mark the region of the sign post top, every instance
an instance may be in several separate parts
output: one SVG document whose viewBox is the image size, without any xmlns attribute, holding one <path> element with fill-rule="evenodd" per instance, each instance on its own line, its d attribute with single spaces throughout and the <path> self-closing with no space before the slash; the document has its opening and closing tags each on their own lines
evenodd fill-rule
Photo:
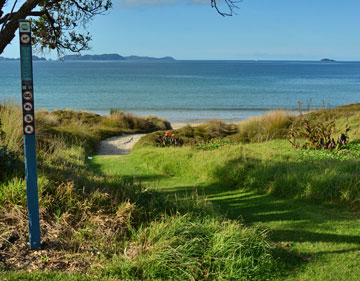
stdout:
<svg viewBox="0 0 360 281">
<path fill-rule="evenodd" d="M 19 20 L 19 28 L 21 33 L 26 32 L 31 32 L 31 22 L 28 20 Z"/>
</svg>

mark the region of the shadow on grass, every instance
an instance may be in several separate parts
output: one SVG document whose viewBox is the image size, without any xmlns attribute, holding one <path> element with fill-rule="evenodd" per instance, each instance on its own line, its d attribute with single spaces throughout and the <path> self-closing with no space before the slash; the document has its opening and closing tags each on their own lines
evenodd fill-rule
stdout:
<svg viewBox="0 0 360 281">
<path fill-rule="evenodd" d="M 220 191 L 221 187 L 217 184 L 213 184 L 202 188 L 197 189 L 199 194 L 203 194 L 218 207 L 219 213 L 231 219 L 237 219 L 248 225 L 263 223 L 279 223 L 283 225 L 283 230 L 271 230 L 271 239 L 275 242 L 326 242 L 360 244 L 360 236 L 352 235 L 344 235 L 315 232 L 304 230 L 309 227 L 312 228 L 325 223 L 338 222 L 343 220 L 343 215 L 336 214 L 337 210 L 297 200 L 283 200 L 270 195 L 238 190 Z M 179 188 L 173 193 L 186 193 L 197 188 L 195 187 Z"/>
<path fill-rule="evenodd" d="M 220 214 L 232 219 L 239 219 L 248 225 L 266 223 L 279 223 L 283 226 L 281 230 L 272 230 L 271 238 L 275 242 L 327 242 L 360 244 L 360 236 L 352 236 L 312 232 L 317 226 L 325 223 L 338 222 L 347 219 L 351 219 L 351 215 L 339 213 L 339 208 L 329 208 L 319 203 L 321 194 L 319 190 L 327 188 L 329 198 L 336 193 L 336 188 L 340 188 L 336 183 L 343 184 L 342 188 L 348 184 L 353 184 L 352 188 L 357 189 L 355 177 L 360 177 L 355 174 L 356 168 L 353 161 L 326 160 L 314 162 L 297 162 L 270 161 L 263 163 L 257 159 L 240 157 L 230 161 L 223 166 L 216 170 L 215 177 L 217 181 L 199 186 L 180 186 L 162 187 L 162 194 L 189 194 L 196 190 L 200 195 L 204 195 L 216 205 Z M 136 180 L 142 182 L 161 182 L 166 185 L 171 176 L 150 173 L 135 176 Z M 318 202 L 291 199 L 302 192 L 308 185 L 315 186 L 310 191 Z M 98 173 L 101 173 L 101 166 L 91 162 L 91 168 Z M 263 193 L 272 188 L 277 197 Z M 240 187 L 241 183 L 248 185 L 247 192 Z M 328 169 L 326 176 L 322 175 L 324 169 Z M 334 167 L 329 167 L 330 163 Z"/>
<path fill-rule="evenodd" d="M 154 183 L 159 182 L 165 180 L 169 180 L 173 178 L 173 176 L 151 172 L 146 173 L 142 173 L 142 170 L 138 169 L 138 174 L 136 170 L 134 170 L 132 175 L 131 172 L 133 171 L 127 171 L 124 173 L 120 173 L 120 177 L 124 179 L 128 179 L 136 181 L 136 182 L 141 184 L 146 183 Z M 95 162 L 91 161 L 87 161 L 87 164 L 88 170 L 96 174 L 101 176 L 108 177 L 108 175 L 107 174 L 103 172 L 103 169 L 101 165 Z"/>
<path fill-rule="evenodd" d="M 197 188 L 199 194 L 204 194 L 215 206 L 218 214 L 224 215 L 228 218 L 238 220 L 246 225 L 256 225 L 260 224 L 261 228 L 270 228 L 269 235 L 270 240 L 276 245 L 273 255 L 281 264 L 283 275 L 287 276 L 297 269 L 324 255 L 331 254 L 339 254 L 359 251 L 360 240 L 360 236 L 330 233 L 321 227 L 313 231 L 317 225 L 332 223 L 336 224 L 344 219 L 342 214 L 336 215 L 336 210 L 306 202 L 302 202 L 299 200 L 283 200 L 270 195 L 253 192 L 237 190 L 228 190 L 217 183 L 199 188 L 191 186 L 176 189 L 173 193 L 189 193 Z M 326 243 L 342 245 L 343 250 L 336 249 L 323 251 L 321 247 L 319 250 L 312 251 L 294 250 L 293 243 L 301 244 L 308 243 L 315 245 Z"/>
<path fill-rule="evenodd" d="M 305 162 L 269 161 L 264 163 L 256 159 L 239 158 L 230 161 L 223 166 L 216 170 L 214 182 L 196 186 L 192 185 L 182 186 L 174 181 L 168 187 L 166 182 L 172 178 L 162 174 L 140 175 L 135 177 L 141 182 L 162 182 L 161 193 L 167 195 L 179 195 L 190 194 L 197 190 L 200 195 L 205 195 L 216 207 L 217 213 L 231 219 L 236 219 L 247 225 L 258 225 L 262 227 L 271 228 L 269 235 L 270 239 L 277 245 L 274 254 L 283 265 L 286 274 L 320 255 L 351 252 L 359 250 L 360 236 L 335 233 L 334 229 L 329 230 L 324 227 L 344 221 L 355 219 L 354 215 L 348 214 L 333 208 L 326 207 L 320 199 L 322 195 L 328 200 L 340 195 L 338 189 L 351 185 L 351 192 L 360 188 L 356 179 L 360 177 L 355 172 L 359 165 L 359 161 L 346 161 L 328 160 L 312 162 Z M 291 243 L 307 243 L 314 244 L 320 243 L 343 244 L 349 244 L 343 249 L 336 248 L 332 251 L 315 250 L 312 254 L 292 250 Z M 309 186 L 312 193 L 312 198 L 319 202 L 290 199 L 302 196 L 303 189 Z M 276 196 L 265 194 L 271 190 Z M 94 169 L 100 172 L 100 165 Z M 356 192 L 351 196 L 357 196 Z M 247 186 L 246 190 L 241 187 Z"/>
</svg>

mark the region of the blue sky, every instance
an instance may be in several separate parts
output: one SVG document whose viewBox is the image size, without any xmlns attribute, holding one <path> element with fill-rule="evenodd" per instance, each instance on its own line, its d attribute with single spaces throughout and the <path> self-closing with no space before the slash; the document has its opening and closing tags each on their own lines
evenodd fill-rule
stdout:
<svg viewBox="0 0 360 281">
<path fill-rule="evenodd" d="M 84 53 L 94 54 L 111 53 L 118 53 L 122 55 L 172 56 L 178 59 L 238 59 L 317 60 L 327 57 L 339 60 L 360 60 L 360 0 L 245 0 L 238 4 L 240 8 L 233 17 L 223 17 L 217 14 L 215 10 L 210 7 L 210 0 L 114 0 L 114 7 L 108 15 L 98 17 L 90 24 L 89 31 L 93 34 L 92 50 Z M 19 57 L 17 37 L 1 56 Z M 54 58 L 54 54 L 49 55 Z"/>
</svg>

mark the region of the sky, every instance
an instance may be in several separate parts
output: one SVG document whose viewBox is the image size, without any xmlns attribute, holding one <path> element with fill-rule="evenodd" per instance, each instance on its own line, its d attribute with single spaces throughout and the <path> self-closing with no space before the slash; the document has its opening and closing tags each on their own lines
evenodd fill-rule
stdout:
<svg viewBox="0 0 360 281">
<path fill-rule="evenodd" d="M 89 54 L 117 53 L 125 56 L 129 55 L 152 56 L 156 57 L 171 56 L 177 59 L 190 60 L 196 59 L 233 60 L 319 60 L 323 58 L 331 58 L 337 60 L 355 60 L 360 61 L 360 0 L 244 0 L 238 4 L 239 8 L 233 17 L 221 17 L 210 5 L 210 0 L 113 0 L 114 7 L 106 16 L 97 16 L 91 23 L 88 29 L 94 38 L 91 44 L 93 50 L 82 53 Z M 17 37 L 1 56 L 10 57 L 20 57 Z M 47 54 L 47 57 L 56 58 L 56 54 Z"/>
</svg>

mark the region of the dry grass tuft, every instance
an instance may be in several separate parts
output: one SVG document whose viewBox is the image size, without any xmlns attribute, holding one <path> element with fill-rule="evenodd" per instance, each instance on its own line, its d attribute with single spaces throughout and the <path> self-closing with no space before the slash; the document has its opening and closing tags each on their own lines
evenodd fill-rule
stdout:
<svg viewBox="0 0 360 281">
<path fill-rule="evenodd" d="M 42 249 L 39 251 L 32 251 L 29 249 L 28 236 L 28 219 L 26 215 L 26 211 L 24 207 L 18 207 L 14 208 L 9 206 L 0 209 L 0 269 L 13 270 L 27 270 L 25 271 L 44 270 L 70 272 L 87 272 L 90 268 L 90 266 L 95 267 L 100 256 L 104 259 L 104 254 L 117 252 L 114 248 L 129 232 L 129 221 L 131 221 L 131 214 L 136 208 L 135 204 L 127 202 L 120 206 L 115 215 L 104 214 L 101 210 L 94 214 L 88 209 L 82 214 L 80 219 L 71 214 L 63 214 L 58 220 L 50 215 L 48 211 L 43 208 L 40 209 L 40 220 L 42 239 Z"/>
<path fill-rule="evenodd" d="M 239 132 L 236 136 L 236 140 L 238 138 L 246 142 L 262 142 L 267 141 L 278 138 L 284 138 L 287 136 L 289 127 L 295 117 L 284 111 L 274 111 L 257 117 L 250 118 L 241 122 L 238 124 Z"/>
<path fill-rule="evenodd" d="M 22 112 L 20 107 L 11 102 L 6 102 L 0 105 L 0 119 L 2 123 L 2 129 L 5 133 L 5 137 L 3 141 L 3 145 L 6 145 L 10 151 L 16 152 L 22 155 L 24 146 L 23 141 L 23 133 L 22 129 L 23 127 L 22 116 Z"/>
<path fill-rule="evenodd" d="M 85 254 L 82 258 L 78 258 L 81 253 L 65 253 L 63 244 L 58 241 L 58 235 L 59 225 L 62 221 L 57 223 L 49 217 L 44 209 L 40 209 L 40 218 L 42 238 L 42 250 L 38 251 L 32 251 L 29 249 L 28 236 L 28 221 L 25 208 L 21 207 L 12 208 L 9 206 L 0 210 L 0 228 L 1 232 L 0 239 L 0 265 L 7 270 L 21 270 L 32 271 L 36 270 L 65 271 L 70 271 L 85 272 L 90 266 L 90 260 Z"/>
<path fill-rule="evenodd" d="M 145 117 L 137 117 L 132 114 L 119 111 L 119 112 L 114 113 L 109 116 L 104 116 L 104 125 L 110 127 L 123 128 L 121 129 L 125 131 L 129 130 L 133 130 L 136 132 L 146 132 L 146 133 L 155 131 L 160 130 L 168 130 L 172 129 L 172 128 L 169 122 L 158 118 L 153 116 Z"/>
</svg>

